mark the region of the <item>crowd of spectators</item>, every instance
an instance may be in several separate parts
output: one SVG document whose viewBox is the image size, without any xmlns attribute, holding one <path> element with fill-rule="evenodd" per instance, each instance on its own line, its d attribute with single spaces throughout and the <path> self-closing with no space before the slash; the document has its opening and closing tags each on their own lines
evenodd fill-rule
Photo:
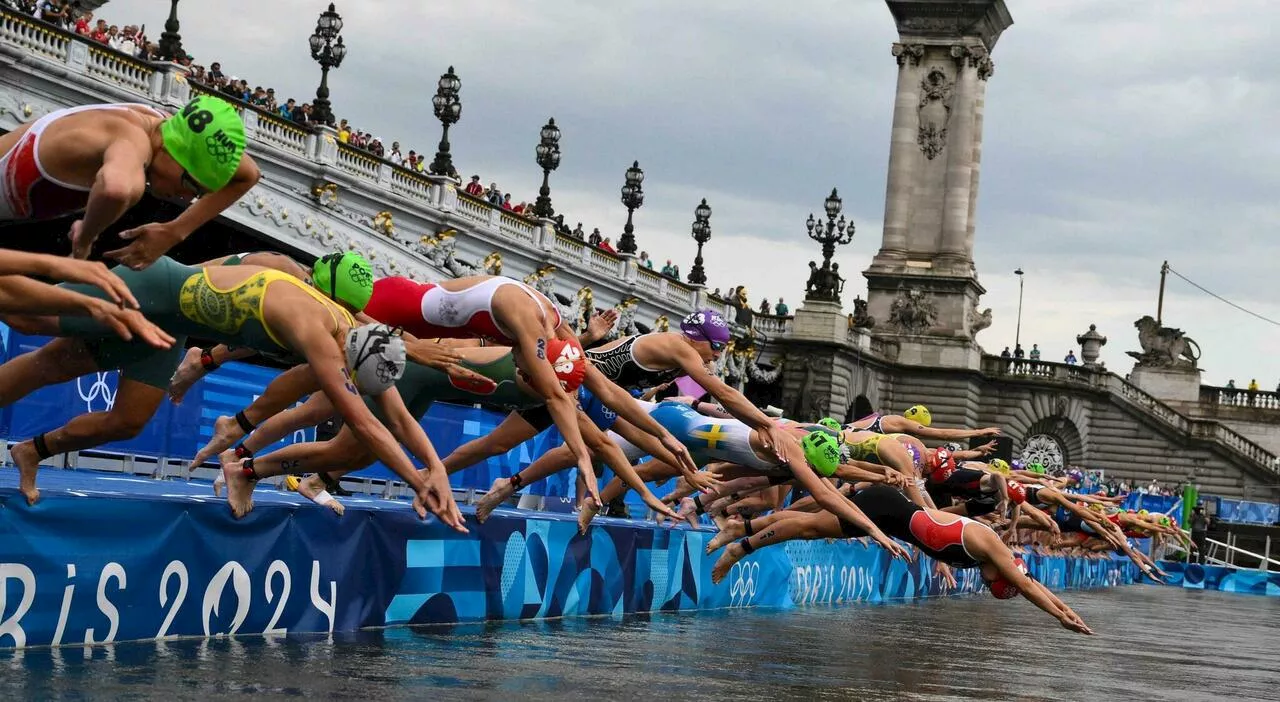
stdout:
<svg viewBox="0 0 1280 702">
<path fill-rule="evenodd" d="M 147 37 L 145 25 L 111 25 L 90 11 L 78 9 L 70 0 L 0 0 L 0 6 L 12 7 L 55 26 L 99 42 L 115 50 L 145 61 L 159 60 L 160 48 Z M 274 87 L 251 86 L 248 80 L 226 72 L 218 60 L 206 66 L 197 63 L 191 54 L 183 54 L 176 62 L 189 69 L 191 81 L 210 90 L 301 125 L 319 125 L 313 105 L 291 97 L 280 102 Z M 423 173 L 429 167 L 428 156 L 413 149 L 404 152 L 399 141 L 392 141 L 389 146 L 379 137 L 351 125 L 346 118 L 328 125 L 336 128 L 340 142 L 412 171 Z M 513 202 L 511 193 L 503 191 L 495 181 L 485 188 L 479 175 L 473 175 L 463 190 L 466 194 L 516 215 L 533 216 L 533 203 L 528 201 Z M 597 226 L 588 236 L 580 223 L 570 231 L 561 215 L 554 218 L 556 230 L 563 235 L 579 240 L 615 256 L 617 251 L 610 237 L 603 236 Z M 668 260 L 659 271 L 661 275 L 679 282 L 683 281 L 679 267 Z M 639 265 L 653 271 L 654 265 L 647 252 L 640 252 Z M 761 312 L 767 314 L 768 300 L 762 303 Z M 786 306 L 779 301 L 782 316 L 786 314 Z M 456 169 L 448 175 L 459 179 Z"/>
</svg>

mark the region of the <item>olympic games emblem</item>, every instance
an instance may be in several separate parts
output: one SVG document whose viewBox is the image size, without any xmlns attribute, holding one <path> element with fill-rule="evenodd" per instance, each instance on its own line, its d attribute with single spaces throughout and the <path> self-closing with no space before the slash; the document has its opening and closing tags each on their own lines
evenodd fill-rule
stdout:
<svg viewBox="0 0 1280 702">
<path fill-rule="evenodd" d="M 113 408 L 116 396 L 117 390 L 107 379 L 115 372 L 96 372 L 90 386 L 86 389 L 83 383 L 88 376 L 77 377 L 76 386 L 80 399 L 85 402 L 86 412 L 109 411 Z M 95 407 L 95 403 L 99 403 L 102 407 Z"/>
<path fill-rule="evenodd" d="M 757 589 L 757 583 L 760 566 L 758 562 L 739 562 L 733 565 L 730 574 L 731 581 L 730 590 L 730 607 L 743 607 L 750 606 L 754 601 Z"/>
</svg>

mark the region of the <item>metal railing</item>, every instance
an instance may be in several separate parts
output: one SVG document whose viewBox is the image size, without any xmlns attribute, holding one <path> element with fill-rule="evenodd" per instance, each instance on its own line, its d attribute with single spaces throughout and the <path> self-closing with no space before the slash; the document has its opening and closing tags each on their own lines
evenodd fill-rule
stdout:
<svg viewBox="0 0 1280 702">
<path fill-rule="evenodd" d="M 1206 553 L 1202 554 L 1205 561 L 1211 564 L 1235 568 L 1240 568 L 1235 563 L 1238 554 L 1259 560 L 1258 570 L 1269 571 L 1272 565 L 1280 569 L 1280 560 L 1270 558 L 1271 552 L 1271 535 L 1266 535 L 1264 553 L 1260 554 L 1235 546 L 1237 535 L 1228 532 L 1227 542 L 1206 538 Z M 1219 548 L 1226 552 L 1226 561 L 1218 556 Z"/>
</svg>

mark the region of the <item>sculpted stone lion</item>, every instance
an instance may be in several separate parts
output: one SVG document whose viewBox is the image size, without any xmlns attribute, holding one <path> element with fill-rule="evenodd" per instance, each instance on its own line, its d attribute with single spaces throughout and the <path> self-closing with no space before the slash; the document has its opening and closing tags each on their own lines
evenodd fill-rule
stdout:
<svg viewBox="0 0 1280 702">
<path fill-rule="evenodd" d="M 1143 364 L 1168 367 L 1177 366 L 1186 366 L 1195 367 L 1200 357 L 1200 348 L 1192 338 L 1185 335 L 1182 330 L 1162 326 L 1149 314 L 1134 322 L 1134 326 L 1138 329 L 1139 341 L 1142 353 L 1127 352 Z"/>
</svg>

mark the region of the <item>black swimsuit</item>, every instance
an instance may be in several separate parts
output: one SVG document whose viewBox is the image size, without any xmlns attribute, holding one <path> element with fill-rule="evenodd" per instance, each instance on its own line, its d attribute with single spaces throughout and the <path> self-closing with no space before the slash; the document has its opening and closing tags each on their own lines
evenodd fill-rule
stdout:
<svg viewBox="0 0 1280 702">
<path fill-rule="evenodd" d="M 980 562 L 969 554 L 963 544 L 963 531 L 972 521 L 964 517 L 950 524 L 938 524 L 924 509 L 913 503 L 900 492 L 892 487 L 877 485 L 856 493 L 851 500 L 887 535 L 911 543 L 936 560 L 958 568 L 976 567 Z M 860 528 L 841 519 L 842 534 L 850 538 L 867 536 Z"/>
</svg>

